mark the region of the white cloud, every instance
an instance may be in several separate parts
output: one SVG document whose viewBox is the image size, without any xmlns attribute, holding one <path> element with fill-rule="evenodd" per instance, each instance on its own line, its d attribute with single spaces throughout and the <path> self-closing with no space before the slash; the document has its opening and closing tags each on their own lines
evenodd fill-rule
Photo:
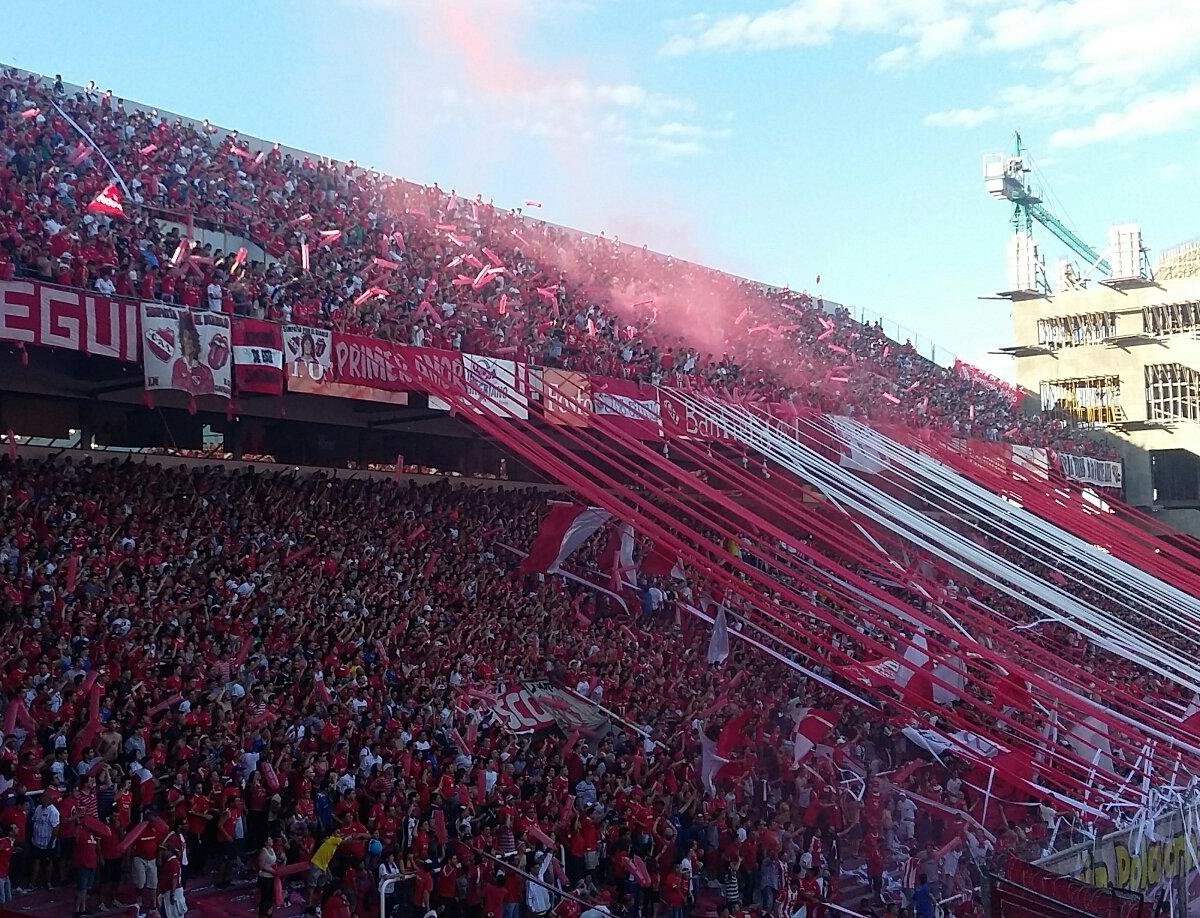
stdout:
<svg viewBox="0 0 1200 918">
<path fill-rule="evenodd" d="M 1129 139 L 1144 136 L 1152 136 L 1186 129 L 1195 126 L 1200 119 L 1200 83 L 1195 83 L 1183 90 L 1141 97 L 1123 110 L 1104 112 L 1090 124 L 1082 127 L 1062 129 L 1052 134 L 1052 145 L 1056 147 L 1078 147 L 1120 138 Z"/>
<path fill-rule="evenodd" d="M 542 139 L 557 157 L 570 156 L 573 170 L 582 162 L 605 164 L 616 147 L 652 156 L 674 158 L 699 155 L 724 134 L 703 125 L 696 102 L 607 74 L 591 72 L 582 61 L 549 59 L 526 50 L 540 30 L 561 29 L 565 14 L 579 14 L 601 0 L 348 0 L 399 15 L 435 62 L 419 80 L 418 91 L 439 99 L 442 105 L 429 116 L 446 125 L 486 125 L 488 129 Z M 659 131 L 664 122 L 677 124 L 676 135 Z"/>
<path fill-rule="evenodd" d="M 496 90 L 483 94 L 449 90 L 439 95 L 447 111 L 441 121 L 448 124 L 480 119 L 512 133 L 525 134 L 554 142 L 612 145 L 660 158 L 671 159 L 696 156 L 709 151 L 711 142 L 729 137 L 729 129 L 712 129 L 694 119 L 696 105 L 691 100 L 651 91 L 637 84 L 592 84 L 578 77 L 512 91 Z"/>
<path fill-rule="evenodd" d="M 966 108 L 954 109 L 930 113 L 924 117 L 924 122 L 927 126 L 972 128 L 995 120 L 999 113 L 996 108 L 989 106 L 974 109 Z"/>
<path fill-rule="evenodd" d="M 1200 29 L 1194 24 L 1200 12 L 1195 0 L 857 0 L 793 0 L 770 9 L 713 16 L 699 14 L 667 22 L 667 38 L 660 50 L 663 55 L 746 52 L 812 48 L 843 40 L 890 38 L 894 46 L 874 58 L 873 65 L 879 71 L 902 71 L 965 54 L 978 57 L 999 74 L 1020 72 L 1022 81 L 998 85 L 988 99 L 963 99 L 960 105 L 926 115 L 925 125 L 968 129 L 998 119 L 1047 122 L 1060 146 L 1074 146 L 1122 137 L 1142 136 L 1195 126 L 1191 81 L 1200 68 Z"/>
<path fill-rule="evenodd" d="M 667 24 L 673 33 L 661 49 L 665 55 L 680 55 L 695 52 L 724 52 L 820 46 L 829 43 L 840 33 L 861 34 L 901 34 L 920 39 L 932 29 L 935 33 L 920 53 L 931 55 L 949 32 L 961 28 L 962 23 L 946 28 L 946 0 L 797 0 L 784 6 L 754 14 L 736 13 L 716 18 L 697 16 Z"/>
</svg>

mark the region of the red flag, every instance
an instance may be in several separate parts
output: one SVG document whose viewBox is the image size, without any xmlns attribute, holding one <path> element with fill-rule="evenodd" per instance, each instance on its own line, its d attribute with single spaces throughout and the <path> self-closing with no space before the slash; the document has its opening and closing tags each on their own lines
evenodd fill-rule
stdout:
<svg viewBox="0 0 1200 918">
<path fill-rule="evenodd" d="M 518 572 L 523 574 L 538 573 L 552 573 L 558 570 L 559 566 L 608 520 L 611 515 L 606 511 L 576 504 L 552 503 L 530 548 L 529 554 L 518 567 Z"/>
<path fill-rule="evenodd" d="M 677 555 L 669 551 L 655 542 L 646 557 L 641 562 L 641 572 L 647 576 L 670 576 L 675 579 L 684 579 L 681 559 Z"/>
<path fill-rule="evenodd" d="M 745 734 L 745 730 L 753 716 L 753 710 L 748 708 L 731 718 L 723 727 L 718 737 L 716 745 L 717 755 L 728 758 L 750 744 L 750 740 Z"/>
<path fill-rule="evenodd" d="M 428 579 L 432 573 L 433 569 L 440 557 L 440 550 L 436 550 L 431 552 L 423 570 L 422 575 L 422 579 Z"/>
<path fill-rule="evenodd" d="M 282 396 L 284 389 L 283 353 L 282 329 L 279 324 L 258 319 L 235 318 L 232 325 L 234 382 L 238 392 Z"/>
<path fill-rule="evenodd" d="M 79 566 L 79 554 L 73 554 L 68 558 L 66 572 L 66 588 L 68 592 L 72 592 L 76 589 Z"/>
<path fill-rule="evenodd" d="M 73 168 L 81 163 L 92 155 L 92 149 L 83 141 L 79 141 L 67 162 L 68 166 Z"/>
<path fill-rule="evenodd" d="M 126 216 L 123 207 L 123 195 L 119 187 L 114 183 L 109 183 L 86 207 L 87 212 L 122 218 Z"/>
</svg>

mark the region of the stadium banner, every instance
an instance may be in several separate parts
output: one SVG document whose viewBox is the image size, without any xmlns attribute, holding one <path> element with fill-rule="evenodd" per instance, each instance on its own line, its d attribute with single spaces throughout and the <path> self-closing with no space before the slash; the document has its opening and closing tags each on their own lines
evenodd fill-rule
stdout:
<svg viewBox="0 0 1200 918">
<path fill-rule="evenodd" d="M 606 732 L 610 724 L 608 715 L 582 698 L 566 692 L 547 682 L 527 681 L 498 691 L 492 709 L 502 726 L 510 732 L 518 734 L 536 732 L 557 726 L 566 732 L 577 730 L 588 736 L 598 736 Z"/>
<path fill-rule="evenodd" d="M 145 386 L 146 390 L 179 390 L 194 396 L 215 395 L 227 398 L 231 395 L 231 330 L 230 317 L 222 313 L 202 311 L 156 303 L 142 302 L 141 317 Z"/>
<path fill-rule="evenodd" d="M 232 327 L 234 371 L 234 381 L 237 392 L 282 396 L 284 389 L 283 334 L 280 324 L 254 319 L 234 318 Z"/>
<path fill-rule="evenodd" d="M 360 356 L 355 367 L 358 373 L 343 377 L 343 368 L 348 362 L 348 355 L 344 352 L 342 362 L 336 360 L 337 343 L 340 338 L 353 337 L 338 335 L 327 330 L 289 324 L 283 330 L 285 362 L 284 366 L 288 391 L 325 396 L 402 405 L 408 404 L 407 394 L 400 391 L 391 391 L 363 383 L 362 360 Z M 377 341 L 382 347 L 390 352 L 391 346 L 385 342 Z M 370 344 L 374 339 L 354 339 Z"/>
<path fill-rule="evenodd" d="M 736 442 L 735 438 L 730 435 L 721 424 L 716 423 L 710 418 L 696 412 L 686 403 L 679 398 L 668 388 L 658 387 L 660 417 L 663 431 L 666 437 L 685 437 L 706 440 L 720 440 L 728 442 Z"/>
<path fill-rule="evenodd" d="M 505 418 L 528 420 L 528 378 L 526 365 L 507 360 L 463 353 L 462 360 L 464 385 L 467 396 L 480 401 L 480 407 L 471 406 L 474 413 L 486 413 Z"/>
<path fill-rule="evenodd" d="M 282 340 L 284 356 L 284 370 L 289 390 L 320 393 L 318 389 L 309 388 L 314 382 L 318 383 L 331 375 L 332 335 L 331 331 L 295 324 L 290 324 L 282 326 Z"/>
<path fill-rule="evenodd" d="M 592 413 L 596 416 L 603 416 L 620 430 L 635 438 L 652 439 L 659 437 L 661 429 L 659 400 L 656 387 L 608 377 L 590 376 L 592 395 Z"/>
<path fill-rule="evenodd" d="M 92 356 L 105 357 L 132 364 L 140 363 L 139 336 L 139 303 L 134 300 L 115 299 L 90 292 L 27 281 L 1 281 L 0 286 L 0 340 L 22 347 L 28 345 L 73 351 Z"/>
<path fill-rule="evenodd" d="M 1068 479 L 1100 487 L 1119 489 L 1123 488 L 1123 464 L 1118 461 L 1110 461 L 1056 452 L 1054 456 L 1063 475 Z"/>
<path fill-rule="evenodd" d="M 396 346 L 397 359 L 403 362 L 408 390 L 427 394 L 429 409 L 450 411 L 450 404 L 434 393 L 443 392 L 460 395 L 466 392 L 464 377 L 464 356 L 458 352 L 420 347 Z"/>
<path fill-rule="evenodd" d="M 553 425 L 572 427 L 587 427 L 592 410 L 591 385 L 589 376 L 582 373 L 557 369 L 543 369 L 541 373 L 542 410 L 547 421 Z"/>
<path fill-rule="evenodd" d="M 1094 887 L 1142 893 L 1152 902 L 1161 894 L 1177 907 L 1173 914 L 1194 916 L 1200 913 L 1200 811 L 1194 807 L 1167 813 L 1155 821 L 1102 836 L 1094 842 L 1083 843 L 1038 861 L 1037 866 L 1053 874 L 1072 877 Z"/>
</svg>

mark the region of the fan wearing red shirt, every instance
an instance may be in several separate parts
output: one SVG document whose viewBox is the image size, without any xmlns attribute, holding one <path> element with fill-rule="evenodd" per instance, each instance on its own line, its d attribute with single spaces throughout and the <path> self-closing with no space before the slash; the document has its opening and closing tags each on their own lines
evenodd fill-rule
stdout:
<svg viewBox="0 0 1200 918">
<path fill-rule="evenodd" d="M 182 865 L 178 848 L 181 841 L 176 834 L 164 847 L 164 855 L 157 888 L 159 910 L 161 914 L 168 914 L 168 901 L 178 902 L 179 897 L 177 891 L 181 890 L 182 884 Z"/>
<path fill-rule="evenodd" d="M 96 886 L 96 876 L 100 861 L 100 837 L 86 826 L 79 824 L 77 831 L 73 857 L 77 875 L 75 913 L 80 915 L 88 912 L 88 899 L 90 891 Z"/>
<path fill-rule="evenodd" d="M 483 911 L 483 918 L 503 918 L 504 912 L 504 904 L 507 892 L 505 884 L 505 872 L 501 870 L 496 870 L 483 885 L 481 892 Z"/>
<path fill-rule="evenodd" d="M 669 918 L 683 918 L 684 910 L 690 891 L 690 878 L 685 872 L 682 862 L 664 878 L 662 889 L 663 902 L 669 911 Z"/>
<path fill-rule="evenodd" d="M 3 831 L 0 835 L 0 906 L 10 901 L 12 897 L 10 874 L 12 854 L 17 844 L 17 827 L 11 823 L 4 826 Z"/>
<path fill-rule="evenodd" d="M 146 822 L 132 844 L 132 855 L 131 868 L 133 885 L 142 900 L 144 911 L 149 912 L 154 909 L 158 882 L 157 858 L 163 835 L 159 828 L 154 823 Z"/>
<path fill-rule="evenodd" d="M 825 918 L 826 912 L 822 903 L 823 899 L 823 892 L 817 869 L 813 867 L 799 883 L 799 901 L 807 906 L 807 918 Z"/>
</svg>

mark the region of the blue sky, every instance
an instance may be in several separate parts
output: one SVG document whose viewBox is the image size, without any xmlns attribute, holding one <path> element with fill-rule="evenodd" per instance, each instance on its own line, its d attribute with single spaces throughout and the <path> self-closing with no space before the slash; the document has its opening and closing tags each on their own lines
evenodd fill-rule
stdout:
<svg viewBox="0 0 1200 918">
<path fill-rule="evenodd" d="M 511 205 L 537 198 L 547 219 L 645 244 L 766 281 L 817 290 L 832 299 L 868 307 L 999 373 L 1008 365 L 986 352 L 1010 341 L 1007 304 L 976 299 L 1003 286 L 1008 211 L 982 190 L 981 155 L 1007 148 L 1019 126 L 1062 207 L 1058 211 L 1083 237 L 1102 247 L 1110 224 L 1137 219 L 1155 251 L 1200 234 L 1195 188 L 1200 174 L 1200 31 L 1189 24 L 1185 0 L 797 0 L 650 0 L 350 0 L 185 4 L 121 2 L 52 3 L 11 1 L 5 5 L 0 60 L 83 83 L 92 78 L 118 94 L 257 135 Z M 1043 233 L 1049 265 L 1062 251 Z"/>
</svg>

